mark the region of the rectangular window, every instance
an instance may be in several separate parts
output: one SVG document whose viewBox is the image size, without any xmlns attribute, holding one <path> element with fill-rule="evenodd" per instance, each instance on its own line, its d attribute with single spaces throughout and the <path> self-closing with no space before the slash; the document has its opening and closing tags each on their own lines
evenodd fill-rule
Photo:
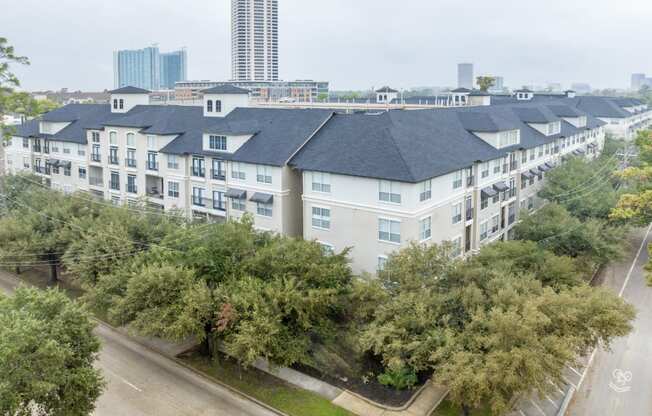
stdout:
<svg viewBox="0 0 652 416">
<path fill-rule="evenodd" d="M 462 171 L 458 171 L 453 174 L 453 189 L 457 189 L 461 187 L 462 187 L 463 179 L 463 173 Z"/>
<path fill-rule="evenodd" d="M 85 179 L 87 176 L 87 171 L 86 167 L 81 167 L 81 165 L 78 169 L 78 175 L 80 179 Z"/>
<path fill-rule="evenodd" d="M 64 176 L 71 176 L 71 166 L 72 165 L 68 164 L 64 166 L 64 171 L 63 169 Z"/>
<path fill-rule="evenodd" d="M 204 189 L 202 188 L 197 187 L 193 187 L 192 197 L 192 201 L 193 205 L 202 207 L 205 206 L 204 197 Z"/>
<path fill-rule="evenodd" d="M 127 178 L 127 192 L 132 193 L 137 193 L 136 176 L 134 175 L 128 175 Z"/>
<path fill-rule="evenodd" d="M 528 196 L 527 206 L 528 210 L 532 210 L 534 206 L 534 199 L 531 195 L 529 198 Z"/>
<path fill-rule="evenodd" d="M 199 177 L 205 177 L 205 162 L 204 158 L 194 157 L 193 156 L 192 163 L 192 176 Z"/>
<path fill-rule="evenodd" d="M 481 177 L 484 178 L 488 177 L 490 173 L 490 166 L 489 162 L 486 162 L 482 164 L 481 171 Z"/>
<path fill-rule="evenodd" d="M 232 198 L 231 201 L 231 205 L 232 209 L 239 211 L 246 211 L 246 199 L 242 198 L 243 199 L 237 198 Z"/>
<path fill-rule="evenodd" d="M 167 157 L 167 163 L 168 169 L 175 170 L 179 169 L 178 156 L 176 155 L 168 154 Z"/>
<path fill-rule="evenodd" d="M 109 152 L 109 164 L 117 165 L 119 163 L 118 158 L 118 148 L 116 147 L 110 147 Z"/>
<path fill-rule="evenodd" d="M 57 142 L 52 142 L 51 147 L 51 149 L 52 153 L 59 153 L 59 146 Z M 46 148 L 47 150 L 48 145 L 48 141 L 44 141 L 44 148 Z"/>
<path fill-rule="evenodd" d="M 462 238 L 461 236 L 451 240 L 452 246 L 451 256 L 454 257 L 459 257 L 462 253 Z"/>
<path fill-rule="evenodd" d="M 455 224 L 461 222 L 462 218 L 462 202 L 455 204 L 452 207 L 452 223 Z"/>
<path fill-rule="evenodd" d="M 420 183 L 420 201 L 425 201 L 431 199 L 432 195 L 432 184 L 431 180 L 428 180 Z"/>
<path fill-rule="evenodd" d="M 213 209 L 221 211 L 226 211 L 226 206 L 225 193 L 221 191 L 213 191 Z"/>
<path fill-rule="evenodd" d="M 330 175 L 331 174 L 319 172 L 312 172 L 312 190 L 316 192 L 329 193 L 331 192 Z"/>
<path fill-rule="evenodd" d="M 536 153 L 535 149 L 530 149 L 529 152 L 529 160 L 532 161 L 534 160 L 536 155 L 534 154 Z"/>
<path fill-rule="evenodd" d="M 118 172 L 113 172 L 113 170 L 110 174 L 110 178 L 109 187 L 112 190 L 120 190 L 120 176 Z"/>
<path fill-rule="evenodd" d="M 494 160 L 493 165 L 493 173 L 496 174 L 500 173 L 501 169 L 501 161 L 499 160 Z"/>
<path fill-rule="evenodd" d="M 112 145 L 117 145 L 117 132 L 113 131 L 112 130 L 109 134 L 109 144 Z"/>
<path fill-rule="evenodd" d="M 71 152 L 71 145 L 68 143 L 63 143 L 62 146 L 63 154 L 70 154 Z"/>
<path fill-rule="evenodd" d="M 159 167 L 158 161 L 157 158 L 158 154 L 156 152 L 150 151 L 149 151 L 147 155 L 147 169 L 153 171 L 158 171 Z"/>
<path fill-rule="evenodd" d="M 151 135 L 148 135 L 147 138 L 147 148 L 150 150 L 158 150 L 157 145 L 156 137 Z"/>
<path fill-rule="evenodd" d="M 127 141 L 127 146 L 134 147 L 136 146 L 135 139 L 135 134 L 133 133 L 127 133 L 126 137 Z"/>
<path fill-rule="evenodd" d="M 136 150 L 134 149 L 127 149 L 125 162 L 127 167 L 129 167 L 133 168 L 137 167 L 136 154 Z"/>
<path fill-rule="evenodd" d="M 387 256 L 382 255 L 377 257 L 377 272 L 382 272 L 385 268 L 388 260 Z"/>
<path fill-rule="evenodd" d="M 100 162 L 101 160 L 100 149 L 100 145 L 94 143 L 92 147 L 91 160 L 95 162 Z"/>
<path fill-rule="evenodd" d="M 78 146 L 77 144 L 77 152 L 78 156 L 85 156 L 86 154 L 86 149 L 84 145 L 79 144 Z"/>
<path fill-rule="evenodd" d="M 400 222 L 394 220 L 384 219 L 380 218 L 379 221 L 379 240 L 384 241 L 396 243 L 400 243 L 401 240 L 400 235 Z"/>
<path fill-rule="evenodd" d="M 224 167 L 224 163 L 222 160 L 218 159 L 212 159 L 212 179 L 219 180 L 224 180 L 226 175 L 226 172 Z"/>
<path fill-rule="evenodd" d="M 215 100 L 215 112 L 219 112 L 218 113 L 222 111 L 222 105 L 221 100 Z"/>
<path fill-rule="evenodd" d="M 268 217 L 272 217 L 273 213 L 272 208 L 272 204 L 266 204 L 259 202 L 257 202 L 257 214 L 263 216 Z"/>
<path fill-rule="evenodd" d="M 485 240 L 488 236 L 488 221 L 486 221 L 480 224 L 480 239 L 481 241 Z"/>
<path fill-rule="evenodd" d="M 499 230 L 500 226 L 500 216 L 498 215 L 496 215 L 492 217 L 491 222 L 491 230 L 492 234 L 497 232 Z"/>
<path fill-rule="evenodd" d="M 271 168 L 272 167 L 259 165 L 258 167 L 257 165 L 257 183 L 272 184 Z"/>
<path fill-rule="evenodd" d="M 381 180 L 379 183 L 379 200 L 384 202 L 388 202 L 400 204 L 401 202 L 400 185 L 394 182 Z"/>
<path fill-rule="evenodd" d="M 29 139 L 25 138 L 22 139 L 22 144 L 23 148 L 29 148 Z"/>
<path fill-rule="evenodd" d="M 209 138 L 209 149 L 213 150 L 222 151 L 226 151 L 227 149 L 227 140 L 226 136 L 210 135 Z"/>
<path fill-rule="evenodd" d="M 489 199 L 488 197 L 481 197 L 481 210 L 483 210 L 487 208 L 488 207 L 488 203 Z"/>
<path fill-rule="evenodd" d="M 239 162 L 236 162 L 232 163 L 232 170 L 231 174 L 233 179 L 240 180 L 245 180 L 246 178 L 246 173 L 245 173 L 243 164 Z"/>
<path fill-rule="evenodd" d="M 420 240 L 423 241 L 429 239 L 431 236 L 431 217 L 427 217 L 422 219 L 419 221 L 419 230 Z"/>
<path fill-rule="evenodd" d="M 179 198 L 179 183 L 177 182 L 172 181 L 168 181 L 168 196 L 172 198 Z"/>
<path fill-rule="evenodd" d="M 312 226 L 316 228 L 322 229 L 326 229 L 326 230 L 330 229 L 330 209 L 318 207 L 312 207 Z"/>
<path fill-rule="evenodd" d="M 119 101 L 119 109 L 122 109 L 120 110 L 124 109 L 124 101 L 125 100 L 121 99 Z"/>
</svg>

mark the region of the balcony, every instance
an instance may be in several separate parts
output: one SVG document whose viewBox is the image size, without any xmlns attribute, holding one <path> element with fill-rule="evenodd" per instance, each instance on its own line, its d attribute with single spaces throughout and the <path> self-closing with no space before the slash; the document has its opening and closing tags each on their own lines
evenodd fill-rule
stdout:
<svg viewBox="0 0 652 416">
<path fill-rule="evenodd" d="M 109 183 L 109 187 L 111 190 L 115 190 L 119 191 L 120 189 L 120 185 L 119 181 L 111 181 L 110 179 Z"/>
<path fill-rule="evenodd" d="M 149 198 L 150 197 L 158 199 L 162 199 L 165 197 L 164 196 L 161 192 L 158 187 L 152 187 L 146 189 L 146 194 Z"/>
<path fill-rule="evenodd" d="M 89 177 L 89 185 L 94 186 L 103 186 L 103 178 L 97 177 Z"/>
<path fill-rule="evenodd" d="M 108 161 L 109 164 L 112 165 L 119 165 L 119 160 L 117 156 L 109 156 Z"/>
<path fill-rule="evenodd" d="M 91 153 L 91 161 L 94 162 L 101 162 L 101 154 L 97 153 Z"/>
<path fill-rule="evenodd" d="M 211 169 L 211 178 L 215 180 L 225 180 L 226 176 L 226 171 L 224 170 L 219 170 Z"/>
<path fill-rule="evenodd" d="M 159 169 L 159 163 L 155 161 L 148 160 L 146 164 L 146 169 L 152 171 L 158 171 Z"/>
<path fill-rule="evenodd" d="M 192 176 L 196 177 L 200 177 L 204 178 L 205 176 L 205 168 L 201 167 L 197 167 L 193 166 L 191 170 L 191 172 Z"/>
<path fill-rule="evenodd" d="M 127 158 L 126 160 L 125 158 L 125 166 L 131 168 L 135 168 L 137 167 L 137 163 L 136 159 Z"/>
</svg>

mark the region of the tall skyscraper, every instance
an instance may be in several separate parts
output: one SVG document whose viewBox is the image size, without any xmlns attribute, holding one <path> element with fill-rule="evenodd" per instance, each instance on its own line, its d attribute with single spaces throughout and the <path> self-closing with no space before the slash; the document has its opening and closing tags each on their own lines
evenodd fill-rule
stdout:
<svg viewBox="0 0 652 416">
<path fill-rule="evenodd" d="M 168 53 L 160 53 L 157 45 L 141 49 L 133 50 L 120 50 L 114 52 L 114 87 L 119 88 L 127 86 L 142 88 L 154 91 L 162 88 L 173 89 L 176 81 L 187 80 L 187 53 L 185 49 Z"/>
<path fill-rule="evenodd" d="M 474 83 L 474 72 L 472 63 L 458 63 L 458 88 L 462 88 L 473 89 Z"/>
<path fill-rule="evenodd" d="M 181 49 L 181 50 L 160 54 L 160 87 L 164 89 L 175 89 L 175 82 L 188 80 L 187 75 L 187 54 L 185 49 Z"/>
<path fill-rule="evenodd" d="M 631 89 L 637 91 L 644 85 L 646 85 L 646 75 L 643 73 L 635 73 L 631 75 Z"/>
<path fill-rule="evenodd" d="M 232 80 L 237 81 L 275 81 L 279 80 L 278 71 L 278 0 L 232 0 Z"/>
</svg>

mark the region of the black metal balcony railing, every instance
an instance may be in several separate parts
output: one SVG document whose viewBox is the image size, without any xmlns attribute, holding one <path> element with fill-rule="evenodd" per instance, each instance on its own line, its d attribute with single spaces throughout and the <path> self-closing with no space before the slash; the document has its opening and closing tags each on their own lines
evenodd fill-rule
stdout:
<svg viewBox="0 0 652 416">
<path fill-rule="evenodd" d="M 211 171 L 211 175 L 212 179 L 219 180 L 225 180 L 226 175 L 226 171 L 224 170 L 218 170 L 212 169 Z"/>
<path fill-rule="evenodd" d="M 33 151 L 39 153 L 41 153 L 42 149 L 41 146 L 37 145 L 34 145 L 33 147 Z"/>
<path fill-rule="evenodd" d="M 192 176 L 199 177 L 205 177 L 205 168 L 193 167 L 192 168 Z"/>
<path fill-rule="evenodd" d="M 128 184 L 127 187 L 127 192 L 130 193 L 136 194 L 137 192 L 137 186 L 134 184 Z"/>
<path fill-rule="evenodd" d="M 126 159 L 125 160 L 125 165 L 128 167 L 132 168 L 136 168 L 137 167 L 137 163 L 136 159 L 128 158 Z"/>
<path fill-rule="evenodd" d="M 108 161 L 109 164 L 113 165 L 117 165 L 119 164 L 119 160 L 117 156 L 109 156 Z"/>
<path fill-rule="evenodd" d="M 48 154 L 50 153 L 50 150 L 49 146 L 44 146 L 43 149 L 43 153 Z"/>
<path fill-rule="evenodd" d="M 158 171 L 159 169 L 159 163 L 155 161 L 148 160 L 146 164 L 146 166 L 147 170 L 154 171 Z"/>
<path fill-rule="evenodd" d="M 117 181 L 109 181 L 109 188 L 112 190 L 120 190 L 120 183 Z"/>
<path fill-rule="evenodd" d="M 49 166 L 35 166 L 34 168 L 35 172 L 40 174 L 49 175 L 51 174 L 51 170 Z"/>
<path fill-rule="evenodd" d="M 96 162 L 101 162 L 101 154 L 97 153 L 92 153 L 91 156 L 91 161 Z"/>
<path fill-rule="evenodd" d="M 89 184 L 92 186 L 103 186 L 103 179 L 101 178 L 93 177 L 89 177 Z"/>
</svg>

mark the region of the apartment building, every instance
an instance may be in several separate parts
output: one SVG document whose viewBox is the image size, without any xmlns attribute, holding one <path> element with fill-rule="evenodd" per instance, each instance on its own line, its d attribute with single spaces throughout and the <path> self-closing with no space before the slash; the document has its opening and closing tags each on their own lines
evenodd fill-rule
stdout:
<svg viewBox="0 0 652 416">
<path fill-rule="evenodd" d="M 522 100 L 497 105 L 347 114 L 325 109 L 250 108 L 248 91 L 231 85 L 220 85 L 203 91 L 202 106 L 160 106 L 148 104 L 148 91 L 128 86 L 111 92 L 110 105 L 70 104 L 20 126 L 6 149 L 6 170 L 11 173 L 29 170 L 44 178 L 47 184 L 64 192 L 84 191 L 117 204 L 133 204 L 140 200 L 161 211 L 178 210 L 186 215 L 218 221 L 251 213 L 258 228 L 319 241 L 325 248 L 338 251 L 351 246 L 354 270 L 375 272 L 392 252 L 414 241 L 428 243 L 453 241 L 460 255 L 472 253 L 491 241 L 511 238 L 512 228 L 522 212 L 542 205 L 536 195 L 548 172 L 569 156 L 595 158 L 601 151 L 609 123 L 583 110 L 576 99 Z M 649 118 L 648 110 L 641 106 L 635 115 Z M 611 101 L 626 106 L 631 102 Z"/>
</svg>

